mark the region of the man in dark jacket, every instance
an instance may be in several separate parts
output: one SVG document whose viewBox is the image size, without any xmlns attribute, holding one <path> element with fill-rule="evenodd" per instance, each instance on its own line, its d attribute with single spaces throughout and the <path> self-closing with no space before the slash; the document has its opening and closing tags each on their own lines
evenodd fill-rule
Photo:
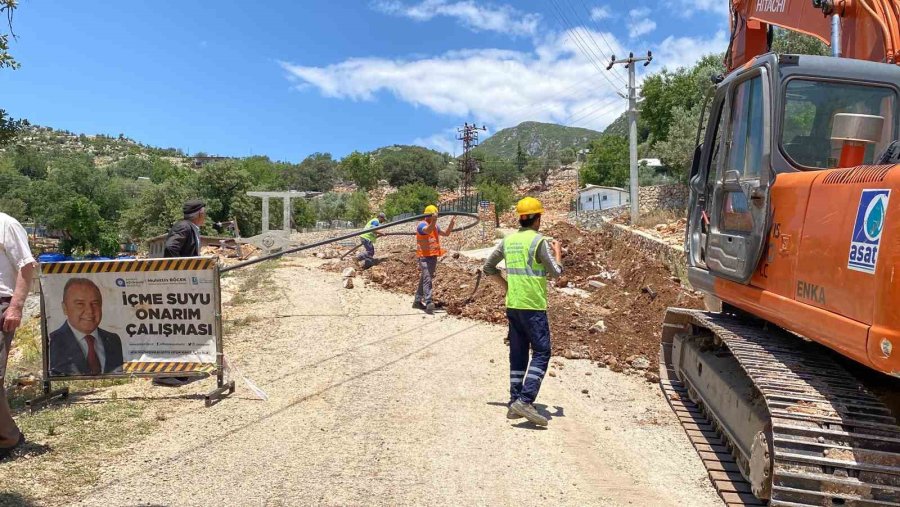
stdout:
<svg viewBox="0 0 900 507">
<path fill-rule="evenodd" d="M 86 278 L 71 278 L 66 283 L 63 292 L 62 307 L 67 320 L 56 330 L 49 334 L 49 359 L 51 376 L 77 376 L 84 375 L 94 376 L 122 372 L 123 356 L 122 344 L 118 335 L 100 328 L 102 317 L 102 295 L 95 283 Z"/>
<path fill-rule="evenodd" d="M 200 227 L 205 223 L 206 217 L 205 203 L 198 199 L 185 201 L 183 208 L 184 219 L 173 224 L 168 234 L 165 242 L 164 257 L 168 258 L 175 257 L 194 257 L 200 255 Z M 163 386 L 180 386 L 188 383 L 193 379 L 189 377 L 177 377 L 162 376 L 154 378 L 153 384 Z"/>
<path fill-rule="evenodd" d="M 200 256 L 200 228 L 205 222 L 206 216 L 205 203 L 201 200 L 195 199 L 184 202 L 183 209 L 184 219 L 173 224 L 168 234 L 165 242 L 164 257 L 187 257 Z"/>
</svg>

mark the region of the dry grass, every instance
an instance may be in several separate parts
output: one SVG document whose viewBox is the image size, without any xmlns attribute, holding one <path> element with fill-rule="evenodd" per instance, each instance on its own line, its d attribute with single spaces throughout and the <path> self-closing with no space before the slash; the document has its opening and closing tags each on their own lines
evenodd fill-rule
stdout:
<svg viewBox="0 0 900 507">
<path fill-rule="evenodd" d="M 636 225 L 641 228 L 652 229 L 661 224 L 665 224 L 676 221 L 685 217 L 685 212 L 680 210 L 669 210 L 657 209 L 649 212 L 640 214 L 637 221 Z"/>
<path fill-rule="evenodd" d="M 264 286 L 270 282 L 273 272 L 279 266 L 279 260 L 269 260 L 248 268 L 244 271 L 236 274 L 240 279 L 239 286 L 230 302 L 231 305 L 240 305 L 259 301 L 265 295 Z"/>
</svg>

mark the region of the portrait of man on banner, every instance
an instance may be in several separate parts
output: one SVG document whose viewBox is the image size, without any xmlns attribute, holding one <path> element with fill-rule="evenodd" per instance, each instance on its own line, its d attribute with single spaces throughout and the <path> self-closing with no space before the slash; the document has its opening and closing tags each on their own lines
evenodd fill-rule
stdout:
<svg viewBox="0 0 900 507">
<path fill-rule="evenodd" d="M 102 309 L 103 303 L 101 291 L 94 282 L 86 278 L 71 278 L 65 283 L 61 304 L 66 320 L 58 329 L 49 333 L 49 370 L 51 376 L 95 376 L 122 372 L 123 358 L 122 342 L 118 334 L 100 328 L 103 315 Z"/>
</svg>

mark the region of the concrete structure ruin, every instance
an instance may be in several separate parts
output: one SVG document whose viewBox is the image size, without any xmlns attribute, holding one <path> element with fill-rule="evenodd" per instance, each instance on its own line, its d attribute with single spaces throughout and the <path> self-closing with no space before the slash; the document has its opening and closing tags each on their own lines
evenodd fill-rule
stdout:
<svg viewBox="0 0 900 507">
<path fill-rule="evenodd" d="M 252 244 L 267 253 L 279 251 L 289 246 L 290 240 L 292 216 L 292 199 L 299 198 L 309 198 L 319 196 L 322 192 L 292 191 L 251 191 L 246 193 L 249 196 L 262 198 L 262 233 L 242 241 Z M 282 231 L 269 231 L 269 200 L 273 198 L 283 200 L 283 222 Z"/>
</svg>

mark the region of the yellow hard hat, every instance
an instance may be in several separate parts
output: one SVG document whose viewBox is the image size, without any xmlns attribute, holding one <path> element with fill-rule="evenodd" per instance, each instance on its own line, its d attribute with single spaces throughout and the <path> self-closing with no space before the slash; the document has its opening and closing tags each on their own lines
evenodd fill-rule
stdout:
<svg viewBox="0 0 900 507">
<path fill-rule="evenodd" d="M 433 214 L 438 212 L 438 208 L 434 205 L 428 205 L 424 210 L 424 214 Z"/>
<path fill-rule="evenodd" d="M 516 206 L 516 212 L 519 216 L 545 213 L 540 201 L 533 197 L 525 197 L 518 202 Z"/>
</svg>

